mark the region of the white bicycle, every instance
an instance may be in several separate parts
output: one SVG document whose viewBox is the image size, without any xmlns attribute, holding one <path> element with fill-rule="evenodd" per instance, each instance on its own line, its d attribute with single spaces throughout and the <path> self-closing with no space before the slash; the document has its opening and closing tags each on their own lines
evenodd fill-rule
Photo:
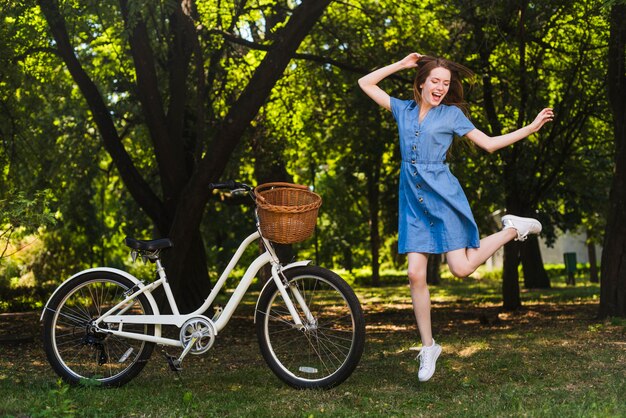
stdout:
<svg viewBox="0 0 626 418">
<path fill-rule="evenodd" d="M 297 388 L 332 388 L 347 379 L 356 368 L 364 348 L 365 326 L 360 303 L 350 286 L 339 276 L 330 270 L 310 265 L 310 260 L 281 265 L 272 243 L 262 234 L 256 209 L 257 230 L 243 241 L 204 302 L 195 312 L 180 314 L 160 258 L 160 253 L 173 245 L 169 239 L 145 241 L 125 238 L 134 260 L 138 255 L 155 264 L 158 277 L 153 283 L 145 283 L 124 271 L 104 267 L 85 270 L 73 276 L 60 285 L 49 299 L 42 313 L 44 346 L 47 357 L 54 371 L 68 383 L 77 384 L 84 380 L 97 381 L 104 386 L 121 386 L 139 374 L 149 359 L 156 344 L 181 349 L 178 356 L 166 356 L 171 369 L 180 370 L 184 358 L 189 354 L 203 354 L 212 347 L 219 332 L 224 329 L 258 271 L 269 262 L 272 275 L 261 291 L 256 304 L 254 320 L 261 352 L 271 370 L 288 385 Z M 250 264 L 225 306 L 210 318 L 203 315 L 211 306 L 247 247 L 261 239 L 265 251 Z M 213 188 L 245 191 L 256 201 L 255 191 L 244 183 L 230 182 L 209 185 Z M 159 287 L 163 288 L 166 301 L 172 314 L 161 314 L 153 293 Z M 175 326 L 179 331 L 178 339 L 162 336 L 162 326 Z"/>
</svg>

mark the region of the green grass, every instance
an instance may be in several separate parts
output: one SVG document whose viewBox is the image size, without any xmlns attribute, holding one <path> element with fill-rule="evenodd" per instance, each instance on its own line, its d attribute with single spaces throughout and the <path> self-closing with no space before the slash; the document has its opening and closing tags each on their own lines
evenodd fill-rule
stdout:
<svg viewBox="0 0 626 418">
<path fill-rule="evenodd" d="M 167 417 L 256 416 L 288 417 L 351 416 L 459 416 L 614 417 L 626 415 L 626 319 L 596 320 L 599 285 L 588 284 L 572 288 L 555 281 L 553 290 L 522 292 L 524 310 L 512 313 L 499 312 L 500 286 L 498 281 L 468 279 L 463 281 L 446 279 L 441 286 L 431 287 L 434 336 L 444 347 L 434 378 L 426 383 L 417 382 L 417 363 L 411 347 L 418 345 L 407 285 L 396 285 L 379 288 L 356 288 L 366 313 L 367 343 L 364 355 L 355 373 L 341 386 L 329 391 L 296 391 L 283 384 L 266 367 L 259 353 L 251 317 L 255 301 L 253 295 L 248 295 L 231 323 L 218 337 L 212 350 L 201 356 L 187 356 L 181 377 L 170 372 L 157 349 L 141 375 L 120 389 L 102 389 L 95 387 L 69 387 L 59 383 L 46 362 L 39 339 L 17 345 L 0 345 L 0 416 L 81 416 L 108 417 L 131 416 Z"/>
</svg>

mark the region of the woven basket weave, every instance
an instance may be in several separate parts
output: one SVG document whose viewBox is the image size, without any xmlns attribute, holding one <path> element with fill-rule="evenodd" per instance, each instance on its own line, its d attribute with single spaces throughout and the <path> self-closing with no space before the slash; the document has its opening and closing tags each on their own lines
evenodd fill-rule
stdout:
<svg viewBox="0 0 626 418">
<path fill-rule="evenodd" d="M 255 192 L 261 231 L 264 237 L 274 242 L 284 244 L 290 244 L 303 241 L 312 235 L 314 231 L 319 208 L 322 202 L 321 196 L 310 191 L 307 186 L 288 183 L 266 183 L 256 187 Z"/>
</svg>

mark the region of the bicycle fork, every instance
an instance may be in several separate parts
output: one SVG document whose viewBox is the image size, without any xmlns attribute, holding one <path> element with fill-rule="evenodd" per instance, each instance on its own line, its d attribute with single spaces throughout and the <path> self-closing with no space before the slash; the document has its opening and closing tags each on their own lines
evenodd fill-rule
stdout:
<svg viewBox="0 0 626 418">
<path fill-rule="evenodd" d="M 289 285 L 285 277 L 282 273 L 282 267 L 278 264 L 273 264 L 271 269 L 272 277 L 275 282 L 288 309 L 294 321 L 294 327 L 300 330 L 307 330 L 315 326 L 315 319 L 309 309 L 305 300 L 297 286 Z M 306 325 L 304 324 L 300 315 L 287 291 L 287 286 L 298 304 L 306 319 Z"/>
</svg>

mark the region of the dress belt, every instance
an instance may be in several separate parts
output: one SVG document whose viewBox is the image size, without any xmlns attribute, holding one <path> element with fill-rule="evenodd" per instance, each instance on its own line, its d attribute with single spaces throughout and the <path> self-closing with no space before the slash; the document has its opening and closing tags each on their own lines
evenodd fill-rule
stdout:
<svg viewBox="0 0 626 418">
<path fill-rule="evenodd" d="M 411 164 L 447 164 L 446 161 L 440 161 L 442 160 L 436 161 L 421 160 L 411 159 L 403 159 L 402 162 L 405 162 Z"/>
</svg>

